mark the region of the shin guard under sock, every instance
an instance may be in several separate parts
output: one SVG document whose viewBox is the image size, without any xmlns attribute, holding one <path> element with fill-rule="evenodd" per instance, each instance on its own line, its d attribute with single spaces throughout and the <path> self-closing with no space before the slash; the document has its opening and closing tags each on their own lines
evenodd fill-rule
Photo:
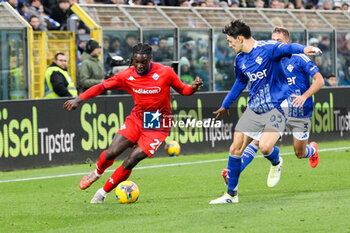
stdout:
<svg viewBox="0 0 350 233">
<path fill-rule="evenodd" d="M 241 160 L 240 156 L 230 154 L 229 156 L 228 163 L 228 174 L 227 178 L 228 184 L 228 190 L 232 190 L 236 191 L 241 170 Z"/>
<path fill-rule="evenodd" d="M 253 160 L 259 148 L 252 142 L 245 148 L 243 155 L 241 159 L 241 172 L 245 169 L 248 164 Z"/>
</svg>

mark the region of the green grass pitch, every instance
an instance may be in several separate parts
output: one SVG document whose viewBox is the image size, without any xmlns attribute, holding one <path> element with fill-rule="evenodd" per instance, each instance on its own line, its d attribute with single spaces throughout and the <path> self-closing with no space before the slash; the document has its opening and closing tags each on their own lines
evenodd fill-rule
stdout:
<svg viewBox="0 0 350 233">
<path fill-rule="evenodd" d="M 275 188 L 267 188 L 266 181 L 270 165 L 267 160 L 258 156 L 241 175 L 239 186 L 239 204 L 208 205 L 209 201 L 222 195 L 226 188 L 220 174 L 227 163 L 227 153 L 208 153 L 170 158 L 156 158 L 143 160 L 133 172 L 129 179 L 135 182 L 141 190 L 139 200 L 133 204 L 119 204 L 114 196 L 114 192 L 108 195 L 104 204 L 89 204 L 90 200 L 98 188 L 102 186 L 112 172 L 107 172 L 101 179 L 85 191 L 79 190 L 78 184 L 83 174 L 90 172 L 93 168 L 86 164 L 79 165 L 0 173 L 0 232 L 139 232 L 281 232 L 350 232 L 350 149 L 333 149 L 343 147 L 350 147 L 350 141 L 319 143 L 319 149 L 332 149 L 320 152 L 320 163 L 317 168 L 311 168 L 307 159 L 298 160 L 292 153 L 292 146 L 280 147 L 284 161 L 281 180 Z M 54 176 L 51 178 L 4 182 L 15 179 L 43 177 Z M 115 169 L 122 161 L 118 161 L 109 169 Z M 73 174 L 61 177 L 55 176 Z"/>
</svg>

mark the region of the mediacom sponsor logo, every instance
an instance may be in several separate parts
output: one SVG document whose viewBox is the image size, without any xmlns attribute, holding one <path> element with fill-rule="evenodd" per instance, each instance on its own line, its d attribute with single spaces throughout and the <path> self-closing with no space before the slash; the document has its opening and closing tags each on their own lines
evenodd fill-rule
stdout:
<svg viewBox="0 0 350 233">
<path fill-rule="evenodd" d="M 133 91 L 138 94 L 156 94 L 160 92 L 161 90 L 161 88 L 159 87 L 149 87 L 147 88 L 142 88 L 136 89 L 132 88 Z"/>
</svg>

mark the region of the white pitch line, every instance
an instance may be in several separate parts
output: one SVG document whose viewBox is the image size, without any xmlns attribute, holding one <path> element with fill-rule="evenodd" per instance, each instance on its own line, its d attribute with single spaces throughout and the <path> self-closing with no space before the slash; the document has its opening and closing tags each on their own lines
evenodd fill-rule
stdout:
<svg viewBox="0 0 350 233">
<path fill-rule="evenodd" d="M 139 167 L 134 168 L 133 170 L 139 170 L 144 169 L 159 168 L 177 166 L 178 166 L 207 163 L 225 161 L 228 159 L 218 159 L 214 160 L 208 160 L 191 162 L 177 163 L 168 164 L 156 165 L 149 166 Z M 58 175 L 50 176 L 35 177 L 29 178 L 16 179 L 6 180 L 0 180 L 0 183 L 16 182 L 21 181 L 26 181 L 35 180 L 46 179 L 63 177 L 67 177 L 81 175 L 85 175 L 89 172 L 86 172 L 82 173 L 75 173 Z M 340 147 L 338 148 L 329 148 L 317 150 L 320 152 L 323 152 L 341 150 L 350 149 L 350 147 Z M 295 153 L 293 152 L 286 152 L 284 153 L 279 154 L 281 155 L 292 155 Z M 260 158 L 264 156 L 260 155 L 255 157 L 256 158 Z M 106 170 L 106 172 L 111 172 L 115 170 L 113 170 Z"/>
</svg>

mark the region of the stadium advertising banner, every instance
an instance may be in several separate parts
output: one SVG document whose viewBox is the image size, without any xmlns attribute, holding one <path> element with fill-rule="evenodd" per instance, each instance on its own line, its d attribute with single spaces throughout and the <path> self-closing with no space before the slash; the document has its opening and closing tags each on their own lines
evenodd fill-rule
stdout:
<svg viewBox="0 0 350 233">
<path fill-rule="evenodd" d="M 130 112 L 134 105 L 132 97 L 124 96 L 108 96 L 98 97 L 85 101 L 74 111 L 68 112 L 61 107 L 66 99 L 33 100 L 1 102 L 0 109 L 0 171 L 35 168 L 59 165 L 74 164 L 89 162 L 94 163 L 101 152 L 108 147 L 117 131 L 123 124 L 126 117 Z M 193 96 L 172 95 L 172 107 L 173 113 L 169 121 L 164 123 L 172 128 L 166 141 L 175 140 L 181 144 L 181 154 L 227 151 L 232 141 L 235 124 L 247 105 L 248 93 L 244 92 L 231 107 L 229 116 L 219 121 L 215 120 L 213 112 L 218 109 L 226 93 L 198 93 Z M 336 89 L 323 89 L 313 97 L 315 108 L 312 120 L 312 126 L 310 139 L 318 141 L 343 140 L 350 138 L 350 102 L 347 98 L 350 88 L 338 88 Z M 280 144 L 292 143 L 291 133 L 287 131 Z M 154 156 L 166 156 L 163 142 Z M 151 120 L 146 125 L 154 127 Z M 118 158 L 125 158 L 125 154 Z"/>
</svg>

